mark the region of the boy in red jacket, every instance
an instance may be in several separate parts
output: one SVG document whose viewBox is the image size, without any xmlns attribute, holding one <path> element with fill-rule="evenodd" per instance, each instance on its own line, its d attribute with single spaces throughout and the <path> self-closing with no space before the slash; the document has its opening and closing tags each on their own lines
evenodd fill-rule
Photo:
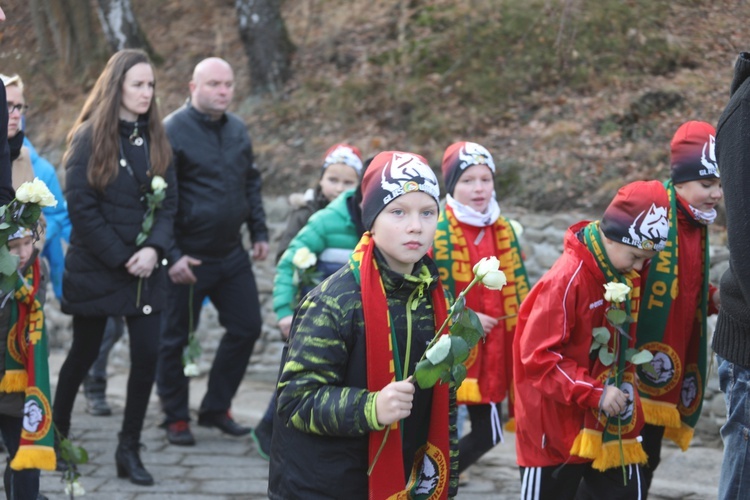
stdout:
<svg viewBox="0 0 750 500">
<path fill-rule="evenodd" d="M 653 352 L 652 370 L 638 369 L 639 388 L 646 424 L 642 432 L 644 449 L 648 455 L 648 467 L 644 468 L 644 482 L 647 491 L 660 460 L 662 437 L 674 440 L 684 452 L 688 447 L 701 411 L 706 380 L 708 337 L 706 317 L 718 313 L 719 293 L 709 282 L 708 226 L 716 219 L 716 206 L 723 195 L 715 151 L 715 128 L 707 122 L 689 121 L 679 127 L 671 143 L 671 178 L 665 185 L 671 201 L 670 225 L 673 229 L 664 251 L 651 264 L 644 282 L 642 305 L 637 334 L 638 347 Z"/>
<path fill-rule="evenodd" d="M 563 500 L 575 498 L 580 486 L 582 498 L 634 499 L 638 495 L 640 466 L 646 459 L 639 437 L 643 416 L 635 386 L 635 368 L 627 359 L 625 347 L 634 347 L 636 323 L 620 325 L 620 335 L 606 317 L 610 308 L 623 308 L 636 321 L 640 302 L 640 271 L 646 262 L 663 249 L 668 236 L 668 198 L 662 183 L 638 181 L 621 188 L 599 222 L 582 221 L 572 226 L 565 235 L 564 253 L 534 287 L 521 305 L 513 348 L 517 457 L 522 479 L 522 498 Z M 614 360 L 606 364 L 598 348 L 592 351 L 593 332 L 601 327 L 607 328 L 611 336 L 602 349 L 614 353 Z M 605 283 L 628 285 L 621 303 L 609 296 L 605 298 Z"/>
</svg>

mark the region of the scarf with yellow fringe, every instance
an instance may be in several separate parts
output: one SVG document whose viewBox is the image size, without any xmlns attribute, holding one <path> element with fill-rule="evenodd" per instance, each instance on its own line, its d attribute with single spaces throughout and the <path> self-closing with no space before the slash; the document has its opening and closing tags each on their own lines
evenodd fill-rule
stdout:
<svg viewBox="0 0 750 500">
<path fill-rule="evenodd" d="M 605 320 L 604 326 L 610 331 L 611 336 L 608 349 L 616 354 L 613 366 L 604 365 L 596 355 L 590 369 L 590 374 L 604 385 L 614 385 L 629 395 L 631 401 L 619 415 L 608 417 L 596 407 L 591 409 L 585 414 L 584 427 L 577 436 L 571 449 L 571 454 L 593 460 L 592 467 L 601 471 L 622 465 L 647 463 L 647 456 L 642 447 L 639 438 L 644 421 L 642 408 L 639 400 L 634 365 L 627 362 L 625 353 L 626 349 L 635 345 L 635 335 L 640 299 L 640 275 L 633 271 L 624 276 L 616 270 L 607 257 L 600 235 L 599 222 L 595 220 L 584 229 L 584 242 L 596 260 L 598 265 L 608 282 L 617 282 L 627 284 L 631 289 L 629 300 L 624 301 L 626 313 L 633 319 L 628 332 L 630 339 L 616 332 L 614 327 Z"/>
<path fill-rule="evenodd" d="M 509 221 L 501 215 L 494 224 L 481 229 L 493 238 L 494 252 L 507 279 L 507 285 L 498 291 L 477 287 L 468 294 L 466 306 L 474 310 L 502 319 L 490 334 L 473 348 L 466 362 L 467 376 L 457 391 L 457 404 L 480 404 L 497 403 L 509 396 L 509 409 L 512 415 L 512 344 L 519 306 L 529 292 L 529 283 L 517 237 Z M 433 246 L 434 252 L 433 257 L 439 269 L 441 281 L 446 289 L 457 296 L 467 287 L 474 278 L 473 267 L 482 258 L 490 255 L 480 255 L 477 244 L 467 242 L 462 226 L 449 205 L 441 210 Z M 492 310 L 487 310 L 482 300 L 482 294 L 490 294 L 496 299 L 492 301 L 497 306 Z M 503 356 L 506 362 L 502 363 Z"/>
<path fill-rule="evenodd" d="M 655 355 L 651 363 L 653 372 L 646 371 L 638 367 L 639 387 L 646 423 L 665 427 L 665 436 L 675 442 L 684 451 L 688 448 L 701 412 L 706 381 L 707 359 L 707 329 L 709 258 L 708 251 L 708 233 L 706 225 L 701 225 L 701 250 L 703 266 L 702 273 L 703 283 L 694 331 L 688 332 L 666 329 L 672 301 L 677 299 L 679 274 L 678 263 L 678 217 L 677 196 L 671 180 L 664 183 L 670 202 L 669 238 L 664 249 L 652 261 L 646 281 L 641 319 L 638 324 L 637 343 L 639 349 L 647 349 Z M 687 346 L 684 352 L 677 352 L 675 346 Z M 691 336 L 686 345 L 686 332 Z"/>
<path fill-rule="evenodd" d="M 401 421 L 381 431 L 371 431 L 369 437 L 369 463 L 372 470 L 368 481 L 369 499 L 419 499 L 430 500 L 447 499 L 450 482 L 449 390 L 448 384 L 437 383 L 433 389 L 427 443 L 420 450 L 414 460 L 414 464 L 408 483 L 404 477 Z M 361 288 L 361 292 L 366 334 L 367 383 L 369 391 L 378 391 L 393 381 L 406 379 L 410 375 L 400 368 L 398 356 L 394 355 L 395 333 L 388 308 L 384 287 L 374 254 L 375 245 L 370 233 L 366 231 L 350 257 L 350 267 Z M 431 300 L 434 310 L 436 330 L 447 318 L 447 304 L 442 286 L 437 285 L 431 292 Z M 407 349 L 411 345 L 407 340 Z"/>
<path fill-rule="evenodd" d="M 0 392 L 9 393 L 24 392 L 23 426 L 18 450 L 10 465 L 13 470 L 30 469 L 55 470 L 56 466 L 50 397 L 47 338 L 43 309 L 36 296 L 39 289 L 41 276 L 39 259 L 34 259 L 23 279 L 19 276 L 10 304 L 10 324 L 5 361 L 6 371 L 0 383 Z"/>
</svg>

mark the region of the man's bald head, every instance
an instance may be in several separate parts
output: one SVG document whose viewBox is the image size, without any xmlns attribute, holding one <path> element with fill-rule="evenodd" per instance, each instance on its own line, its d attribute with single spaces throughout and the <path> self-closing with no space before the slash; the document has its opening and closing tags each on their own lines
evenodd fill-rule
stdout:
<svg viewBox="0 0 750 500">
<path fill-rule="evenodd" d="M 208 115 L 213 119 L 218 119 L 222 117 L 232 100 L 234 89 L 234 75 L 231 65 L 223 59 L 216 57 L 212 57 L 203 60 L 196 65 L 190 84 L 191 100 L 192 105 L 199 111 Z"/>
</svg>

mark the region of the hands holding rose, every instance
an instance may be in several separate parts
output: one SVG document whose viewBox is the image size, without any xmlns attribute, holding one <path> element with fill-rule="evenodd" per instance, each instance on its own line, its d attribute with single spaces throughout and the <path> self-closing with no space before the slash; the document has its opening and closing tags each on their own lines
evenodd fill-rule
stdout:
<svg viewBox="0 0 750 500">
<path fill-rule="evenodd" d="M 130 259 L 126 262 L 125 267 L 131 275 L 141 278 L 148 278 L 154 270 L 158 259 L 158 255 L 155 249 L 151 247 L 143 247 L 133 254 Z"/>
<path fill-rule="evenodd" d="M 378 423 L 385 426 L 390 425 L 410 415 L 416 388 L 411 376 L 407 380 L 392 382 L 385 386 L 378 394 L 376 398 L 376 415 Z"/>
</svg>

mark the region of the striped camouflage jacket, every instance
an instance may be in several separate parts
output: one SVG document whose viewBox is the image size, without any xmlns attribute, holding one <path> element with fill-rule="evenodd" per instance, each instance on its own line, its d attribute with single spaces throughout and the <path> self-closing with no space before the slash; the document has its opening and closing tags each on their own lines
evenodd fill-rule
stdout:
<svg viewBox="0 0 750 500">
<path fill-rule="evenodd" d="M 367 391 L 365 329 L 360 288 L 349 266 L 344 266 L 310 293 L 296 312 L 289 349 L 285 350 L 277 393 L 277 414 L 274 426 L 269 485 L 269 498 L 367 498 L 368 433 L 378 428 L 373 407 L 376 393 Z M 379 264 L 400 353 L 406 352 L 407 325 L 406 307 L 411 307 L 412 339 L 409 374 L 413 373 L 415 366 L 435 332 L 434 316 L 429 290 L 437 284 L 437 268 L 427 256 L 420 265 L 427 266 L 431 279 L 428 286 L 416 278 L 392 272 L 378 255 Z M 417 449 L 425 443 L 429 422 L 432 391 L 417 388 L 411 414 L 403 423 L 403 442 L 405 478 L 409 476 Z M 452 389 L 450 424 L 451 450 L 451 497 L 456 493 L 458 476 L 455 393 Z M 423 293 L 414 293 L 419 286 L 424 286 Z"/>
</svg>

